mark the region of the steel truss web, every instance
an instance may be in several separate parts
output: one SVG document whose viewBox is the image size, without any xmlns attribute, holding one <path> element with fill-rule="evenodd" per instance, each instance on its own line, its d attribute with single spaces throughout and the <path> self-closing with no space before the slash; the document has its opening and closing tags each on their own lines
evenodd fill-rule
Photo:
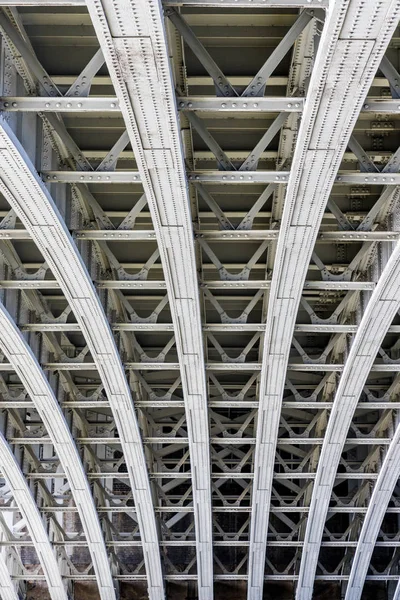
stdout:
<svg viewBox="0 0 400 600">
<path fill-rule="evenodd" d="M 108 598 L 232 600 L 347 598 L 400 598 L 399 486 L 400 335 L 399 277 L 400 123 L 399 0 L 306 0 L 0 0 L 0 595 L 5 598 Z"/>
</svg>

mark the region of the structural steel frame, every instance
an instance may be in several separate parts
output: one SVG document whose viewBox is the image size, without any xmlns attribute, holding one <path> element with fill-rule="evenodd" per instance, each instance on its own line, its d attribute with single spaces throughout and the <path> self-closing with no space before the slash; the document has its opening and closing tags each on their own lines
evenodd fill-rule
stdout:
<svg viewBox="0 0 400 600">
<path fill-rule="evenodd" d="M 0 3 L 0 111 L 0 297 L 0 369 L 1 451 L 6 459 L 0 468 L 1 540 L 0 575 L 7 599 L 28 595 L 28 581 L 61 598 L 49 579 L 57 577 L 61 595 L 81 596 L 80 582 L 98 588 L 102 598 L 116 598 L 125 585 L 158 600 L 177 595 L 209 600 L 234 593 L 252 600 L 289 593 L 304 600 L 331 584 L 332 596 L 355 600 L 375 589 L 385 590 L 388 598 L 400 598 L 398 522 L 400 503 L 399 475 L 400 309 L 398 298 L 400 177 L 397 132 L 399 120 L 399 0 L 364 1 L 216 0 L 13 0 Z M 29 497 L 29 514 L 20 509 L 22 489 Z M 66 73 L 61 59 L 68 52 L 71 69 Z M 41 537 L 31 536 L 37 524 Z"/>
</svg>

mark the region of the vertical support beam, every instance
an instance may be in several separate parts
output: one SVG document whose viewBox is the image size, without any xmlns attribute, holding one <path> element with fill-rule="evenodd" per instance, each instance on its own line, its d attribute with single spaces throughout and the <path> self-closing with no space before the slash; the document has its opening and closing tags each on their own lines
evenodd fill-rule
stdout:
<svg viewBox="0 0 400 600">
<path fill-rule="evenodd" d="M 207 399 L 199 298 L 189 200 L 176 105 L 161 8 L 157 0 L 88 0 L 88 7 L 105 57 L 135 154 L 157 237 L 168 293 L 175 334 L 176 346 L 180 365 L 190 451 L 196 543 L 199 600 L 211 600 L 213 596 L 212 522 L 211 501 L 211 477 Z"/>
<path fill-rule="evenodd" d="M 260 393 L 256 440 L 248 573 L 248 600 L 261 600 L 263 592 L 266 546 L 277 434 L 279 428 L 280 414 L 293 331 L 306 274 L 325 207 L 352 129 L 385 49 L 397 24 L 400 12 L 400 2 L 389 0 L 383 3 L 366 5 L 362 0 L 341 0 L 330 5 L 309 87 L 288 185 L 270 292 L 260 385 Z M 298 600 L 311 597 L 314 572 L 308 572 L 305 596 L 299 595 Z"/>
</svg>

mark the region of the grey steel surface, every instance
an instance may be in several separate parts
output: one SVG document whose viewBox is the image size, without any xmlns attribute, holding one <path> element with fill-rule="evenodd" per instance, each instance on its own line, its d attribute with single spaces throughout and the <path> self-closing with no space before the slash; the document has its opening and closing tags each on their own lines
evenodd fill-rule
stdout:
<svg viewBox="0 0 400 600">
<path fill-rule="evenodd" d="M 400 598 L 399 488 L 400 334 L 398 256 L 399 250 L 400 8 L 398 0 L 304 0 L 0 0 L 0 302 L 0 429 L 0 596 L 12 600 L 42 596 L 82 600 L 88 597 L 212 600 L 316 599 Z"/>
</svg>

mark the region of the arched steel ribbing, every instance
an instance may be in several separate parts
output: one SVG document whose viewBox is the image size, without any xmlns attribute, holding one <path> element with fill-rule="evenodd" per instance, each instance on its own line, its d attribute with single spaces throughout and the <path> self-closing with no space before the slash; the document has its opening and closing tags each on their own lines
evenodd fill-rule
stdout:
<svg viewBox="0 0 400 600">
<path fill-rule="evenodd" d="M 34 404 L 50 436 L 61 464 L 67 476 L 72 494 L 79 513 L 97 580 L 100 597 L 104 600 L 112 600 L 116 597 L 107 554 L 102 531 L 90 489 L 78 451 L 63 414 L 51 387 L 33 353 L 15 324 L 4 305 L 0 303 L 0 347 L 17 373 Z M 32 518 L 36 518 L 31 507 Z M 35 506 L 33 498 L 30 505 Z M 50 572 L 54 572 L 54 563 Z M 27 487 L 25 494 L 30 492 Z M 10 470 L 6 471 L 11 474 Z"/>
<path fill-rule="evenodd" d="M 111 331 L 99 299 L 82 260 L 62 219 L 50 195 L 39 178 L 20 143 L 5 123 L 0 124 L 0 164 L 2 172 L 1 191 L 32 237 L 59 283 L 71 307 L 82 330 L 105 389 L 119 434 L 132 489 L 140 532 L 147 575 L 150 600 L 160 600 L 164 598 L 163 580 L 156 522 L 142 442 L 129 387 Z"/>
<path fill-rule="evenodd" d="M 400 2 L 392 0 L 368 4 L 363 0 L 342 0 L 330 3 L 310 83 L 290 174 L 275 261 L 268 309 L 259 397 L 259 406 L 254 463 L 254 474 L 248 570 L 248 600 L 262 600 L 267 536 L 276 444 L 286 373 L 295 321 L 306 274 L 325 207 L 352 129 L 384 52 L 398 21 L 400 10 Z M 311 569 L 298 592 L 298 600 L 311 598 L 314 574 Z"/>
<path fill-rule="evenodd" d="M 42 520 L 38 508 L 18 463 L 5 437 L 0 432 L 0 468 L 3 475 L 9 484 L 15 501 L 26 522 L 27 528 L 45 576 L 51 600 L 67 600 L 68 598 L 58 563 Z M 1 597 L 15 600 L 18 595 L 10 589 L 10 582 L 8 577 L 4 584 L 4 597 L 3 593 L 3 583 L 0 582 Z"/>
<path fill-rule="evenodd" d="M 17 592 L 16 587 L 12 580 L 5 558 L 3 553 L 1 551 L 0 556 L 0 595 L 3 600 L 19 600 L 19 596 Z"/>
<path fill-rule="evenodd" d="M 325 521 L 335 476 L 351 420 L 373 362 L 391 323 L 400 307 L 400 244 L 397 245 L 382 274 L 365 312 L 352 346 L 336 395 L 321 454 L 315 484 L 314 493 L 309 515 Z M 386 454 L 370 499 L 352 564 L 345 600 L 360 600 L 366 576 L 380 528 L 396 484 L 400 476 L 400 425 L 398 425 Z M 324 475 L 329 464 L 328 477 Z"/>
<path fill-rule="evenodd" d="M 190 452 L 197 559 L 199 600 L 210 600 L 213 596 L 213 580 L 211 478 L 207 399 L 198 286 L 195 261 L 190 206 L 173 85 L 160 3 L 154 0 L 113 0 L 105 2 L 101 0 L 88 0 L 88 6 L 113 83 L 133 148 L 150 210 L 160 252 L 174 326 L 175 340 L 180 366 Z"/>
</svg>

